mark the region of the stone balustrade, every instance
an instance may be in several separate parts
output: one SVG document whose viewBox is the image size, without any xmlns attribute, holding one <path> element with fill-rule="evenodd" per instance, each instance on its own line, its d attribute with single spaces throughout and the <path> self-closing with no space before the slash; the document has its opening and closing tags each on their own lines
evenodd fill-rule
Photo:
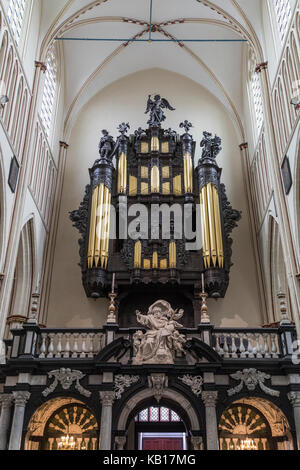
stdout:
<svg viewBox="0 0 300 470">
<path fill-rule="evenodd" d="M 277 329 L 256 329 L 227 331 L 229 329 L 215 329 L 212 334 L 213 338 L 213 347 L 220 356 L 224 358 L 238 358 L 261 359 L 280 358 L 282 355 L 279 333 Z"/>
<path fill-rule="evenodd" d="M 38 359 L 51 359 L 88 358 L 92 358 L 99 353 L 105 344 L 105 337 L 103 333 L 96 330 L 80 330 L 76 331 L 60 330 L 50 330 L 41 330 L 38 343 L 37 352 Z"/>
<path fill-rule="evenodd" d="M 55 360 L 62 361 L 66 359 L 93 359 L 104 348 L 115 340 L 123 339 L 125 349 L 129 348 L 131 361 L 134 355 L 134 335 L 137 330 L 145 332 L 144 328 L 118 328 L 118 326 L 105 326 L 101 329 L 49 329 L 41 328 L 35 324 L 25 323 L 22 328 L 12 329 L 12 339 L 6 340 L 7 359 L 13 359 L 30 357 L 42 360 Z M 186 337 L 189 343 L 196 339 L 210 347 L 224 360 L 244 359 L 251 360 L 276 360 L 293 355 L 293 342 L 296 337 L 296 329 L 291 323 L 277 328 L 215 328 L 211 325 L 200 325 L 196 328 L 183 328 L 178 331 Z"/>
</svg>

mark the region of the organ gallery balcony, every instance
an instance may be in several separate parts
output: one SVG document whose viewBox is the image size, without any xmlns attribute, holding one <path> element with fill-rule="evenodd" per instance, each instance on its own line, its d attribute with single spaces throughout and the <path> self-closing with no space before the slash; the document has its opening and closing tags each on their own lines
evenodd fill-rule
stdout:
<svg viewBox="0 0 300 470">
<path fill-rule="evenodd" d="M 135 354 L 134 347 L 134 337 L 138 331 L 145 333 L 145 328 L 120 328 L 115 324 L 108 324 L 96 329 L 65 329 L 41 328 L 35 324 L 28 322 L 18 329 L 11 330 L 12 338 L 6 341 L 7 364 L 12 365 L 17 362 L 28 363 L 36 362 L 43 363 L 59 364 L 77 362 L 75 363 L 106 362 L 110 356 L 110 363 L 125 363 L 130 367 L 134 361 Z M 296 339 L 296 330 L 292 324 L 286 323 L 277 328 L 217 328 L 210 324 L 200 325 L 196 328 L 182 328 L 177 331 L 187 339 L 181 352 L 176 352 L 174 364 L 191 366 L 203 363 L 207 364 L 208 360 L 214 362 L 254 362 L 285 362 L 291 360 L 294 351 L 293 344 Z"/>
</svg>

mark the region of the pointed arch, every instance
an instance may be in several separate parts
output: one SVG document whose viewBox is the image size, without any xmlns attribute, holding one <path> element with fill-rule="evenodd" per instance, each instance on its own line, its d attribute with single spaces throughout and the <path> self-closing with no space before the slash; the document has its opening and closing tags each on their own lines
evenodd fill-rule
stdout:
<svg viewBox="0 0 300 470">
<path fill-rule="evenodd" d="M 6 207 L 5 200 L 6 200 L 4 180 L 4 174 L 3 161 L 2 150 L 0 146 L 0 272 L 1 274 L 2 258 L 3 260 L 4 250 L 5 228 L 5 224 L 6 216 L 5 218 L 6 211 Z"/>
<path fill-rule="evenodd" d="M 278 323 L 281 319 L 280 307 L 278 296 L 279 293 L 285 293 L 289 313 L 292 317 L 292 312 L 290 306 L 289 291 L 282 245 L 280 233 L 278 224 L 274 218 L 270 216 L 270 223 L 269 232 L 270 236 L 269 251 L 269 270 L 270 288 L 272 307 L 272 318 L 269 319 L 270 323 Z"/>
<path fill-rule="evenodd" d="M 10 299 L 9 312 L 7 323 L 10 324 L 14 318 L 27 318 L 29 311 L 33 287 L 33 283 L 35 275 L 35 247 L 34 224 L 34 220 L 32 215 L 22 228 L 20 235 L 16 261 L 13 282 Z"/>
</svg>

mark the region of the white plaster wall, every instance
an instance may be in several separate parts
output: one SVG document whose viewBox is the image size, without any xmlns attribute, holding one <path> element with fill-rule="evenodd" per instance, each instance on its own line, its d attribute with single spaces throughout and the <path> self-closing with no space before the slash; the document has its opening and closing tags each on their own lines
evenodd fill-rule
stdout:
<svg viewBox="0 0 300 470">
<path fill-rule="evenodd" d="M 79 258 L 77 241 L 79 237 L 77 230 L 73 228 L 68 216 L 68 212 L 77 208 L 83 197 L 85 185 L 89 182 L 88 169 L 97 157 L 97 148 L 101 129 L 106 128 L 115 136 L 118 124 L 123 121 L 130 122 L 132 131 L 141 126 L 146 126 L 147 118 L 144 114 L 147 94 L 158 92 L 167 97 L 172 105 L 177 108 L 175 112 L 168 112 L 165 127 L 172 127 L 178 130 L 179 123 L 185 119 L 191 120 L 194 125 L 193 134 L 197 142 L 197 160 L 200 155 L 199 142 L 205 129 L 221 136 L 223 150 L 218 159 L 220 165 L 223 169 L 222 181 L 226 184 L 228 196 L 234 207 L 243 211 L 243 217 L 238 228 L 234 230 L 233 259 L 234 265 L 231 272 L 231 282 L 225 299 L 208 301 L 212 320 L 216 325 L 229 326 L 257 326 L 261 324 L 261 316 L 259 308 L 254 261 L 250 237 L 250 230 L 246 204 L 245 187 L 243 179 L 238 138 L 235 133 L 234 127 L 225 109 L 211 94 L 194 82 L 180 75 L 158 69 L 151 69 L 128 76 L 108 86 L 92 99 L 79 114 L 70 138 L 61 203 L 48 315 L 48 327 L 95 327 L 102 324 L 107 311 L 107 300 L 96 301 L 86 298 L 81 282 L 81 272 L 78 266 Z"/>
</svg>

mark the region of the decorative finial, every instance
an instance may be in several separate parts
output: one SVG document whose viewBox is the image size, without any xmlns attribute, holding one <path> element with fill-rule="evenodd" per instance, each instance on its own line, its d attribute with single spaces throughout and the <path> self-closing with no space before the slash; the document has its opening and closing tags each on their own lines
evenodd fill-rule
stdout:
<svg viewBox="0 0 300 470">
<path fill-rule="evenodd" d="M 116 323 L 116 318 L 115 311 L 116 313 L 115 299 L 117 296 L 117 294 L 115 294 L 115 273 L 113 273 L 112 280 L 112 290 L 110 294 L 109 295 L 110 300 L 109 313 L 107 320 L 107 323 L 111 324 L 112 323 Z"/>
<path fill-rule="evenodd" d="M 202 272 L 202 291 L 200 295 L 200 296 L 202 300 L 201 311 L 201 319 L 200 323 L 203 324 L 210 324 L 210 319 L 208 313 L 208 308 L 206 302 L 207 297 L 208 299 L 208 295 L 205 291 L 204 275 Z"/>
<path fill-rule="evenodd" d="M 277 296 L 279 300 L 280 306 L 281 317 L 280 324 L 290 324 L 291 322 L 288 314 L 287 311 L 288 310 L 286 302 L 286 296 L 283 292 L 279 292 Z"/>
<path fill-rule="evenodd" d="M 180 123 L 180 127 L 179 125 L 180 128 L 184 128 L 187 134 L 189 133 L 190 128 L 194 127 L 193 126 L 192 123 L 187 120 L 183 121 L 185 122 Z"/>
</svg>

